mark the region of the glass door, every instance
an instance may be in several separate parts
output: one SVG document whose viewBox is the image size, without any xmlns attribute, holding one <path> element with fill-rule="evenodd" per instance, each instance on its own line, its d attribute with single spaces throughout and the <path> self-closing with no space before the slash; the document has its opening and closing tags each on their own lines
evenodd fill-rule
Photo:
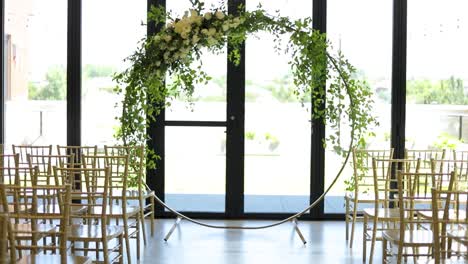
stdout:
<svg viewBox="0 0 468 264">
<path fill-rule="evenodd" d="M 188 103 L 186 98 L 180 98 L 171 102 L 165 113 L 165 201 L 174 209 L 185 212 L 197 212 L 220 213 L 225 212 L 226 167 L 226 85 L 227 57 L 226 52 L 215 54 L 205 51 L 203 56 L 203 69 L 213 78 L 208 84 L 196 87 L 193 95 L 192 102 Z M 182 1 L 168 1 L 166 8 L 176 16 L 182 16 L 184 11 L 188 10 L 191 6 L 190 0 Z M 218 1 L 205 1 L 205 5 L 208 9 L 213 3 L 217 5 Z"/>
<path fill-rule="evenodd" d="M 288 213 L 297 212 L 309 205 L 310 195 L 310 172 L 311 134 L 310 111 L 300 103 L 293 93 L 294 89 L 289 62 L 290 57 L 282 53 L 278 54 L 274 48 L 274 38 L 270 33 L 260 32 L 252 36 L 248 36 L 246 43 L 245 130 L 245 145 L 244 158 L 245 162 L 244 177 L 244 213 Z M 271 14 L 275 14 L 275 10 L 281 10 L 281 15 L 296 18 L 308 17 L 312 15 L 312 1 L 302 0 L 261 1 L 257 0 L 248 0 L 245 5 L 248 11 L 254 10 L 260 5 Z M 289 37 L 286 33 L 282 37 L 283 49 L 286 45 Z"/>
</svg>

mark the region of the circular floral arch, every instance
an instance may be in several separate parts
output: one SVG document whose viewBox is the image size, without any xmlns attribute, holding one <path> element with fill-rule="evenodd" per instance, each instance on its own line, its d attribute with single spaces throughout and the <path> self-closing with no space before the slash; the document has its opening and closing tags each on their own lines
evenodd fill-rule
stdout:
<svg viewBox="0 0 468 264">
<path fill-rule="evenodd" d="M 239 50 L 249 34 L 265 30 L 275 37 L 274 46 L 278 52 L 283 52 L 291 56 L 290 63 L 294 87 L 294 93 L 303 104 L 312 102 L 312 106 L 310 110 L 311 120 L 324 123 L 334 131 L 325 138 L 325 144 L 344 157 L 344 161 L 335 179 L 319 200 L 323 198 L 340 176 L 348 159 L 352 148 L 359 142 L 370 127 L 378 123 L 371 113 L 372 109 L 371 91 L 364 81 L 353 79 L 355 69 L 339 51 L 335 54 L 330 53 L 331 45 L 324 34 L 312 28 L 312 18 L 293 20 L 278 14 L 270 15 L 259 6 L 257 10 L 248 13 L 241 5 L 235 15 L 228 14 L 224 8 L 216 7 L 206 10 L 203 3 L 198 0 L 191 0 L 193 7 L 181 17 L 174 18 L 162 8 L 152 7 L 148 15 L 149 22 L 162 25 L 157 33 L 143 39 L 138 49 L 126 60 L 130 62 L 130 67 L 115 76 L 118 86 L 117 91 L 125 95 L 122 104 L 122 115 L 118 118 L 121 125 L 116 137 L 126 145 L 136 145 L 147 144 L 147 127 L 168 104 L 171 100 L 180 96 L 191 97 L 197 85 L 207 83 L 212 78 L 202 70 L 202 48 L 214 53 L 221 53 L 228 45 L 229 49 L 228 59 L 237 66 L 241 59 Z M 349 145 L 344 149 L 340 144 L 340 123 L 348 123 L 351 131 Z M 147 167 L 154 168 L 156 155 L 148 149 Z M 283 49 L 280 36 L 284 34 L 290 34 L 289 40 Z"/>
</svg>

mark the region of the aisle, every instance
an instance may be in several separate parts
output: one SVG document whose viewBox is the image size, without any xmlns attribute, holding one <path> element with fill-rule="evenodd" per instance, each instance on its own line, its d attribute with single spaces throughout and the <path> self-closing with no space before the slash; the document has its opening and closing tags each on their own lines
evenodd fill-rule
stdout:
<svg viewBox="0 0 468 264">
<path fill-rule="evenodd" d="M 296 264 L 325 263 L 361 263 L 362 245 L 360 238 L 362 232 L 361 225 L 358 223 L 357 238 L 354 249 L 350 250 L 345 241 L 345 223 L 340 221 L 301 222 L 300 227 L 308 243 L 304 246 L 294 232 L 292 226 L 288 224 L 266 230 L 248 230 L 244 231 L 236 230 L 223 230 L 209 229 L 185 222 L 173 234 L 167 243 L 162 239 L 172 225 L 173 220 L 169 219 L 157 220 L 155 237 L 149 243 L 142 255 L 141 263 L 181 264 L 190 263 L 223 264 L 264 263 L 275 264 L 292 263 Z M 268 223 L 267 221 L 235 221 L 236 224 L 257 225 Z M 381 250 L 378 244 L 374 263 L 381 263 Z M 229 221 L 207 221 L 212 223 L 221 224 Z"/>
</svg>

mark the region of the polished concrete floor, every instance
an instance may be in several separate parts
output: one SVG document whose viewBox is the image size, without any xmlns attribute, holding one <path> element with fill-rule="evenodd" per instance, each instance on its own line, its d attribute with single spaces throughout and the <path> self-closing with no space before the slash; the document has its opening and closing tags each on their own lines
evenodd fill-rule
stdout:
<svg viewBox="0 0 468 264">
<path fill-rule="evenodd" d="M 148 245 L 142 249 L 142 256 L 139 263 L 158 263 L 165 264 L 204 263 L 230 264 L 259 263 L 292 263 L 296 264 L 309 263 L 362 263 L 362 231 L 361 224 L 358 224 L 354 248 L 350 250 L 345 239 L 345 221 L 300 222 L 299 225 L 308 243 L 304 246 L 295 232 L 291 223 L 268 229 L 260 230 L 233 230 L 211 229 L 186 222 L 181 222 L 180 226 L 174 232 L 168 241 L 164 243 L 163 238 L 170 229 L 174 221 L 170 219 L 161 220 L 157 220 L 155 236 L 148 239 Z M 205 221 L 208 223 L 220 225 L 230 224 L 235 225 L 253 226 L 273 223 L 270 221 Z M 373 263 L 381 263 L 381 250 L 379 243 Z M 137 263 L 133 249 L 133 263 Z"/>
</svg>

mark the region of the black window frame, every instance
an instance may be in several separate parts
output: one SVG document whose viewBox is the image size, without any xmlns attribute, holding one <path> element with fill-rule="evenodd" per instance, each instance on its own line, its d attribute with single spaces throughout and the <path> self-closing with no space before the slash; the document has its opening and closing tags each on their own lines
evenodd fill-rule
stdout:
<svg viewBox="0 0 468 264">
<path fill-rule="evenodd" d="M 395 158 L 403 158 L 405 146 L 406 92 L 407 5 L 407 0 L 393 0 L 392 72 L 391 127 L 391 145 L 395 150 Z M 82 34 L 82 0 L 68 0 L 67 21 L 67 145 L 81 146 L 81 108 Z M 279 219 L 292 215 L 279 213 L 244 213 L 244 178 L 232 175 L 244 175 L 244 157 L 226 155 L 226 170 L 232 173 L 227 173 L 226 184 L 226 213 L 187 212 L 188 216 L 211 219 Z M 231 136 L 227 138 L 227 149 L 234 149 L 238 152 L 244 152 L 244 123 L 236 120 L 244 120 L 245 112 L 245 45 L 241 50 L 241 64 L 237 67 L 228 61 L 227 74 L 227 118 L 235 114 L 235 121 L 229 118 L 224 122 L 215 125 L 224 126 L 231 131 Z M 165 127 L 171 121 L 165 121 L 165 111 L 162 111 L 158 119 L 150 124 L 147 133 L 153 139 L 148 141 L 148 147 L 162 158 L 157 162 L 157 169 L 147 170 L 147 183 L 163 201 L 165 181 L 164 183 L 165 165 L 164 161 L 165 145 Z M 324 192 L 325 163 L 325 151 L 322 143 L 325 136 L 325 125 L 321 122 L 313 122 L 311 136 L 310 201 L 312 202 Z M 3 37 L 1 52 L 0 81 L 2 88 L 0 95 L 0 145 L 5 143 L 5 41 L 5 0 L 0 0 L 0 8 L 1 22 L 0 31 Z M 322 32 L 326 33 L 327 23 L 327 0 L 313 0 L 312 12 L 313 16 L 313 27 Z M 323 200 L 319 205 L 303 216 L 303 219 L 325 220 L 330 219 L 344 219 L 344 214 L 324 214 Z M 228 0 L 228 13 L 235 13 L 239 4 L 245 6 L 245 0 Z M 176 0 L 147 0 L 147 11 L 152 5 L 166 7 L 166 1 Z M 155 34 L 162 26 L 153 23 L 147 23 L 147 35 Z M 171 213 L 165 212 L 163 206 L 157 205 L 156 210 L 156 217 L 174 217 Z"/>
</svg>

